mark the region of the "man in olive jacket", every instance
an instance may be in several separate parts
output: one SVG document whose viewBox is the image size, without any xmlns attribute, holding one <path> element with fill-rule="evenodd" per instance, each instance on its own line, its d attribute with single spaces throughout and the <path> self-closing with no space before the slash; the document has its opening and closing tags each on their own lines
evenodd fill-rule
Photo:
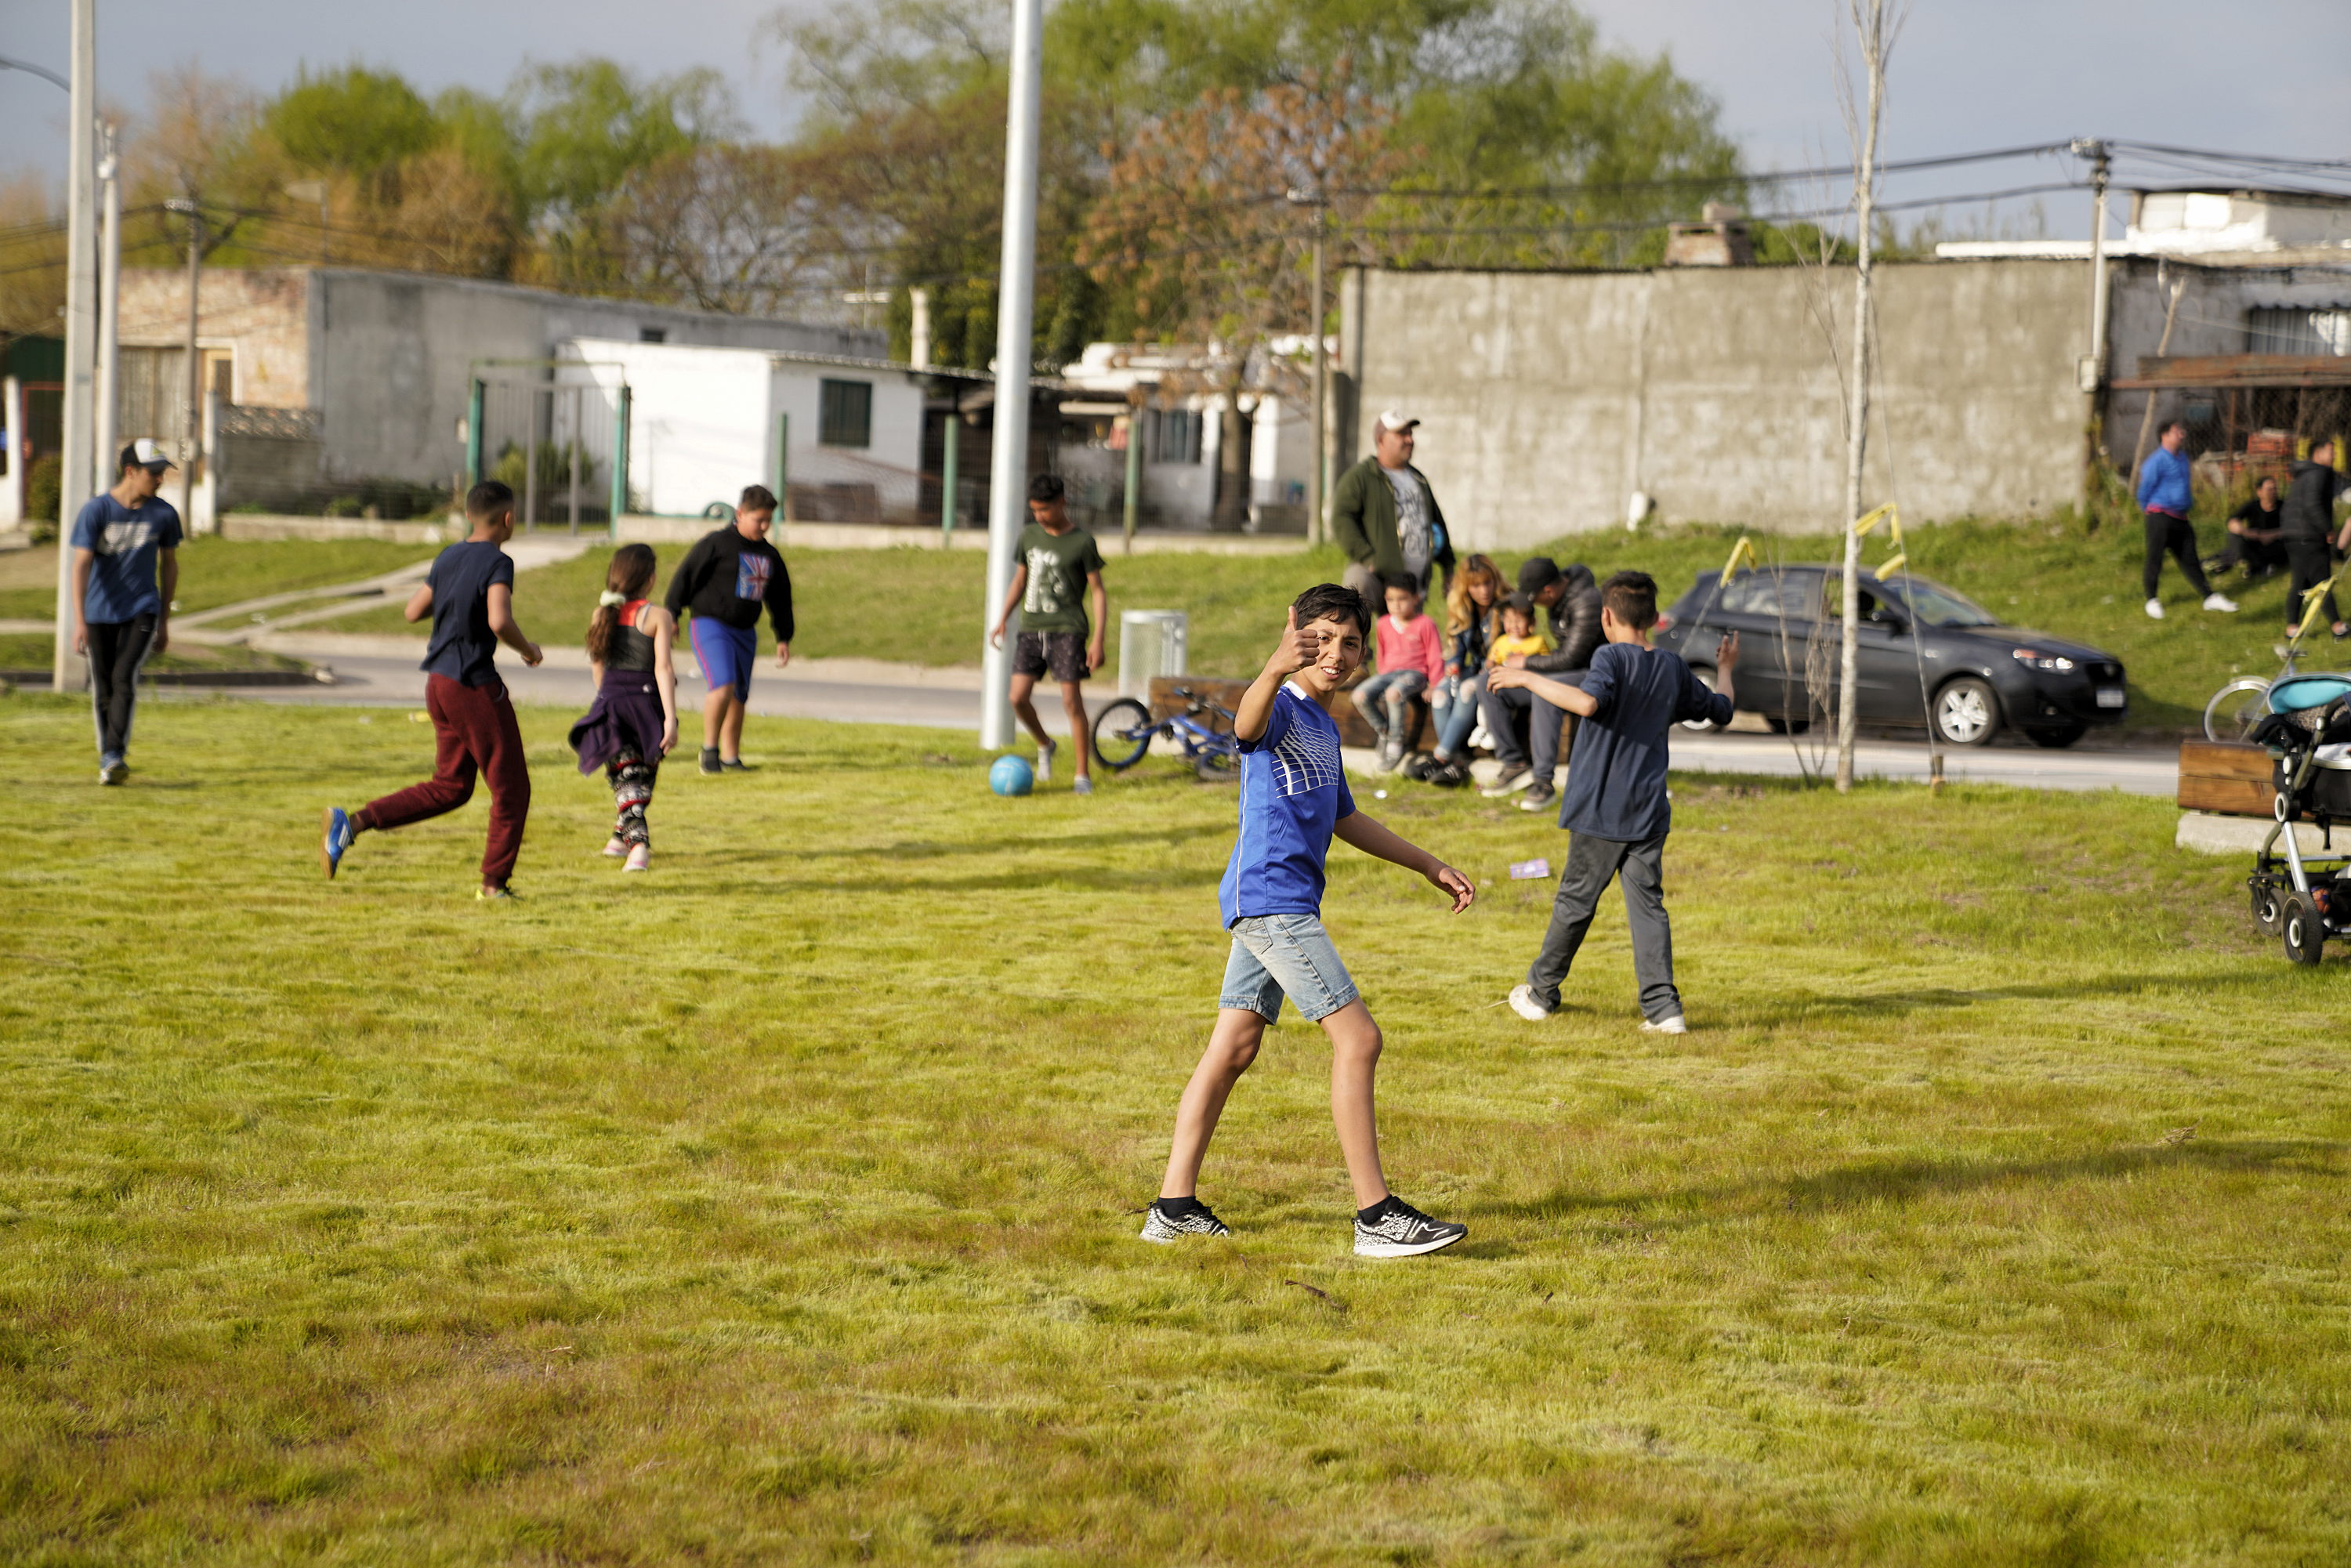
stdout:
<svg viewBox="0 0 2351 1568">
<path fill-rule="evenodd" d="M 1380 413 L 1374 426 L 1374 453 L 1343 473 L 1332 489 L 1332 519 L 1334 539 L 1351 559 L 1343 580 L 1363 597 L 1374 622 L 1385 609 L 1382 577 L 1410 576 L 1426 595 L 1432 566 L 1440 569 L 1448 588 L 1456 560 L 1442 513 L 1424 476 L 1412 465 L 1416 421 L 1394 409 Z"/>
</svg>

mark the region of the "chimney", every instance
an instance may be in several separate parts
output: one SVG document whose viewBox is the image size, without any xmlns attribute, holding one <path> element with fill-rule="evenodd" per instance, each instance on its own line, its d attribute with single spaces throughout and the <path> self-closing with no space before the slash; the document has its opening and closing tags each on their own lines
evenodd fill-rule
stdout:
<svg viewBox="0 0 2351 1568">
<path fill-rule="evenodd" d="M 1721 203 L 1707 203 L 1702 208 L 1701 222 L 1671 224 L 1664 265 L 1670 267 L 1728 267 L 1753 265 L 1754 256 L 1748 224 L 1738 209 Z"/>
</svg>

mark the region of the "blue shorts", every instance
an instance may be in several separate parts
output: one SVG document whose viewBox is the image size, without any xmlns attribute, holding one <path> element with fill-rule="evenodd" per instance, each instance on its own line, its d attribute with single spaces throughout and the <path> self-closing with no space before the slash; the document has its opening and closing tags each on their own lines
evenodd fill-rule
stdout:
<svg viewBox="0 0 2351 1568">
<path fill-rule="evenodd" d="M 738 700 L 747 700 L 757 651 L 757 627 L 738 629 L 696 614 L 690 622 L 690 641 L 707 686 L 714 691 L 725 686 L 732 686 Z"/>
<path fill-rule="evenodd" d="M 1316 914 L 1295 913 L 1247 917 L 1235 921 L 1230 929 L 1234 939 L 1219 1001 L 1220 1009 L 1250 1010 L 1273 1023 L 1286 996 L 1310 1021 L 1319 1021 L 1356 1000 L 1359 994 Z"/>
</svg>

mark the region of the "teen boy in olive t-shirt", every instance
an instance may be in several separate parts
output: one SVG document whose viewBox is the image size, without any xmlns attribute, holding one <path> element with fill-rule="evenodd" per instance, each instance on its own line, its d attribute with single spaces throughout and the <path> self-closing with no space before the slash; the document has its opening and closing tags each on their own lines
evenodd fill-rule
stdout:
<svg viewBox="0 0 2351 1568">
<path fill-rule="evenodd" d="M 1007 623 L 1016 605 L 1022 612 L 1009 693 L 1013 707 L 1039 746 L 1038 781 L 1049 783 L 1055 744 L 1046 736 L 1031 698 L 1036 680 L 1050 672 L 1060 684 L 1076 754 L 1075 794 L 1091 795 L 1089 722 L 1080 683 L 1102 664 L 1106 600 L 1102 576 L 1104 562 L 1091 533 L 1071 524 L 1067 512 L 1063 480 L 1049 474 L 1033 479 L 1029 495 L 1032 521 L 1022 532 L 1015 574 L 991 637 L 991 645 L 1001 646 Z"/>
</svg>

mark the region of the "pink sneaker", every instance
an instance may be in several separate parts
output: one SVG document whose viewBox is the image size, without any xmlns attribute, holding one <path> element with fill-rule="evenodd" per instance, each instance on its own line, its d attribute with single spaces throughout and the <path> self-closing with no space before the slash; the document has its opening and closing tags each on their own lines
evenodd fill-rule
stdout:
<svg viewBox="0 0 2351 1568">
<path fill-rule="evenodd" d="M 622 869 L 624 873 L 636 873 L 648 871 L 650 862 L 649 845 L 641 843 L 630 848 Z"/>
</svg>

